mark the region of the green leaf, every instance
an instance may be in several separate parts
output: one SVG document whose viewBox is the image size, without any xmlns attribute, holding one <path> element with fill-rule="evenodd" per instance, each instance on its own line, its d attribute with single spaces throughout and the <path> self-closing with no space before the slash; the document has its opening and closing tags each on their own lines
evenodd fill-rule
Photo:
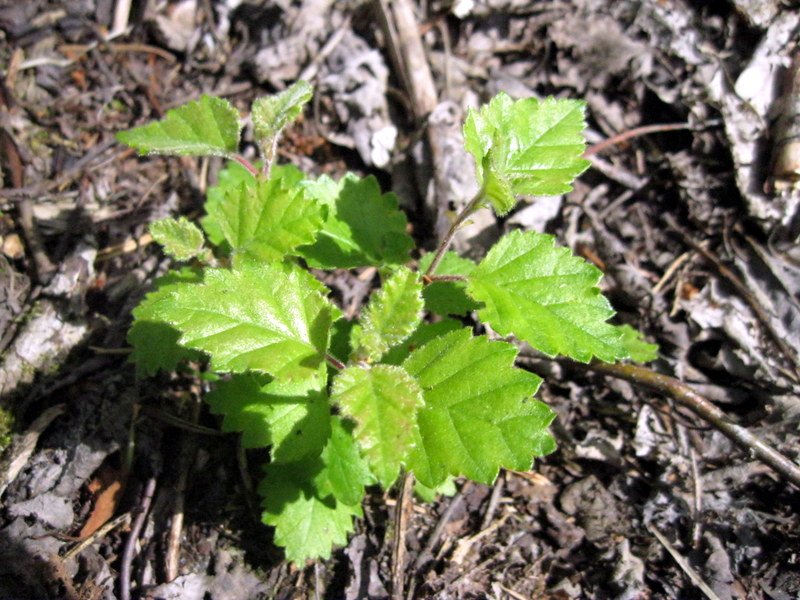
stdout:
<svg viewBox="0 0 800 600">
<path fill-rule="evenodd" d="M 448 476 L 445 481 L 435 488 L 429 488 L 423 485 L 416 479 L 414 483 L 414 491 L 423 502 L 435 502 L 440 495 L 450 497 L 454 496 L 457 491 L 454 478 Z"/>
<path fill-rule="evenodd" d="M 450 332 L 463 328 L 463 324 L 457 320 L 451 319 L 444 319 L 431 323 L 421 323 L 414 333 L 402 343 L 393 347 L 382 359 L 381 363 L 385 364 L 398 365 L 402 364 L 414 349 L 419 348 L 423 346 L 434 338 L 442 336 Z"/>
<path fill-rule="evenodd" d="M 658 354 L 659 346 L 645 341 L 641 333 L 629 325 L 625 324 L 617 327 L 622 333 L 620 341 L 629 353 L 629 357 L 633 362 L 643 363 L 652 361 L 658 358 Z"/>
<path fill-rule="evenodd" d="M 229 161 L 224 168 L 217 173 L 217 184 L 209 188 L 206 195 L 205 209 L 207 214 L 201 220 L 201 224 L 211 242 L 217 246 L 225 244 L 225 237 L 221 225 L 208 213 L 219 214 L 218 205 L 224 201 L 228 193 L 235 193 L 241 184 L 254 185 L 256 177 L 247 168 L 235 161 Z"/>
<path fill-rule="evenodd" d="M 267 161 L 271 162 L 274 156 L 277 141 L 284 127 L 296 118 L 301 112 L 304 104 L 312 98 L 313 88 L 306 81 L 299 81 L 282 92 L 269 96 L 256 99 L 252 106 L 252 117 L 256 141 Z"/>
<path fill-rule="evenodd" d="M 427 310 L 443 316 L 452 315 L 464 316 L 482 306 L 466 294 L 466 283 L 458 281 L 434 281 L 423 288 L 423 296 Z M 436 270 L 435 275 L 458 275 L 466 277 L 477 267 L 474 262 L 455 253 L 448 251 L 444 255 Z M 434 257 L 435 253 L 428 253 L 420 259 L 419 271 L 425 274 Z"/>
<path fill-rule="evenodd" d="M 356 360 L 364 360 L 376 362 L 392 347 L 406 339 L 417 327 L 421 321 L 423 304 L 422 295 L 422 283 L 417 274 L 405 267 L 401 267 L 386 279 L 381 289 L 374 293 L 361 315 L 361 328 L 357 330 L 353 344 Z"/>
<path fill-rule="evenodd" d="M 326 176 L 305 184 L 310 194 L 329 209 L 327 219 L 315 243 L 301 248 L 302 255 L 311 267 L 324 269 L 335 268 L 348 269 L 369 266 L 399 265 L 409 261 L 408 253 L 415 244 L 407 232 L 407 220 L 405 214 L 398 209 L 397 199 L 394 194 L 381 194 L 377 180 L 372 176 L 362 179 L 349 172 L 338 183 Z"/>
<path fill-rule="evenodd" d="M 345 425 L 340 418 L 333 418 L 332 423 L 331 438 L 320 456 L 286 464 L 269 464 L 265 469 L 265 477 L 257 489 L 263 497 L 263 522 L 275 527 L 275 542 L 285 548 L 286 558 L 298 565 L 309 559 L 330 557 L 332 546 L 345 544 L 349 533 L 353 531 L 353 518 L 362 516 L 361 503 L 364 493 L 364 485 L 373 482 Z M 346 496 L 351 502 L 344 502 L 338 495 Z"/>
<path fill-rule="evenodd" d="M 541 456 L 553 451 L 556 445 L 547 429 L 555 415 L 549 407 L 531 398 L 541 381 L 537 375 L 512 367 L 518 350 L 507 342 L 489 341 L 485 336 L 472 337 L 470 329 L 462 329 L 435 339 L 412 353 L 403 365 L 411 376 L 416 378 L 423 390 L 425 406 L 417 410 L 416 444 L 410 450 L 407 466 L 424 486 L 435 489 L 449 476 L 464 475 L 476 481 L 491 484 L 501 467 L 522 470 L 530 469 L 534 455 Z"/>
<path fill-rule="evenodd" d="M 170 295 L 169 301 L 156 306 L 158 317 L 181 330 L 180 344 L 211 354 L 211 370 L 238 372 L 257 370 L 279 377 L 300 379 L 314 376 L 324 360 L 334 310 L 320 292 L 321 284 L 312 283 L 313 277 L 298 267 L 278 263 L 254 264 L 244 262 L 235 269 L 207 269 L 202 283 L 178 286 Z"/>
<path fill-rule="evenodd" d="M 478 178 L 484 187 L 484 192 L 498 214 L 504 214 L 514 206 L 516 194 L 553 195 L 566 193 L 572 189 L 571 182 L 591 164 L 581 157 L 586 146 L 582 134 L 585 127 L 584 117 L 585 103 L 578 100 L 548 98 L 542 101 L 531 97 L 515 101 L 502 91 L 478 111 L 470 110 L 463 129 L 466 149 L 475 156 Z"/>
<path fill-rule="evenodd" d="M 136 364 L 137 376 L 154 376 L 159 370 L 172 371 L 182 361 L 200 358 L 200 352 L 179 346 L 180 331 L 163 321 L 159 315 L 158 308 L 165 301 L 169 302 L 171 293 L 181 285 L 194 283 L 200 280 L 200 275 L 191 269 L 185 268 L 179 271 L 172 271 L 155 281 L 157 290 L 148 294 L 133 311 L 134 320 L 127 334 L 127 341 L 135 348 L 129 359 Z"/>
<path fill-rule="evenodd" d="M 416 409 L 423 404 L 422 392 L 416 381 L 401 366 L 379 365 L 369 369 L 352 366 L 341 371 L 334 380 L 331 400 L 340 406 L 343 414 L 355 422 L 355 437 L 375 476 L 385 489 L 391 486 L 399 475 L 400 465 L 404 461 L 412 439 L 412 428 L 415 422 Z"/>
<path fill-rule="evenodd" d="M 594 356 L 608 363 L 627 356 L 627 352 L 619 340 L 621 332 L 605 321 L 615 313 L 597 286 L 602 274 L 597 268 L 570 254 L 569 249 L 554 246 L 554 237 L 534 232 L 524 233 L 515 230 L 500 240 L 470 275 L 467 291 L 475 299 L 484 303 L 486 307 L 479 311 L 479 317 L 502 335 L 513 334 L 536 349 L 550 356 L 562 354 L 586 363 Z"/>
<path fill-rule="evenodd" d="M 297 381 L 271 380 L 269 376 L 252 372 L 233 375 L 230 380 L 218 383 L 215 389 L 204 397 L 211 407 L 212 413 L 224 415 L 223 431 L 242 431 L 242 447 L 249 448 L 272 446 L 270 455 L 273 462 L 292 462 L 309 455 L 318 456 L 330 435 L 330 409 L 325 391 L 326 379 L 324 370 L 320 369 L 319 375 Z"/>
<path fill-rule="evenodd" d="M 187 261 L 202 253 L 204 249 L 204 237 L 202 231 L 185 217 L 180 217 L 176 219 L 166 218 L 150 224 L 149 230 L 154 239 L 163 246 L 166 253 L 179 261 Z"/>
<path fill-rule="evenodd" d="M 323 222 L 322 206 L 309 196 L 299 184 L 304 175 L 295 167 L 288 165 L 283 167 L 275 167 L 269 180 L 258 179 L 240 182 L 236 187 L 227 188 L 223 199 L 207 206 L 208 214 L 219 226 L 236 255 L 263 261 L 276 261 L 291 253 L 297 246 L 313 242 Z"/>
<path fill-rule="evenodd" d="M 189 103 L 168 112 L 165 118 L 130 130 L 118 133 L 116 138 L 121 142 L 138 150 L 139 154 L 192 155 L 209 155 L 230 157 L 237 152 L 239 143 L 240 124 L 238 111 L 225 99 L 203 95 L 199 101 Z"/>
<path fill-rule="evenodd" d="M 374 483 L 374 479 L 370 473 L 368 466 L 362 458 L 352 432 L 352 423 L 348 422 L 340 417 L 334 416 L 331 420 L 331 435 L 321 454 L 321 458 L 326 468 L 314 477 L 314 486 L 320 496 L 332 495 L 339 502 L 350 505 L 358 505 L 364 497 L 364 486 Z"/>
</svg>

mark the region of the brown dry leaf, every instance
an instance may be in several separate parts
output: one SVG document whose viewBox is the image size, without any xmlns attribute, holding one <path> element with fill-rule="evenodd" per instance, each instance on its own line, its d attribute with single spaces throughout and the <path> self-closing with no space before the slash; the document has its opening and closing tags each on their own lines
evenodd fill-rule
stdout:
<svg viewBox="0 0 800 600">
<path fill-rule="evenodd" d="M 77 537 L 81 542 L 90 536 L 112 517 L 124 490 L 126 475 L 124 471 L 107 466 L 101 466 L 96 476 L 89 484 L 89 489 L 92 493 L 93 507 L 90 515 Z"/>
</svg>

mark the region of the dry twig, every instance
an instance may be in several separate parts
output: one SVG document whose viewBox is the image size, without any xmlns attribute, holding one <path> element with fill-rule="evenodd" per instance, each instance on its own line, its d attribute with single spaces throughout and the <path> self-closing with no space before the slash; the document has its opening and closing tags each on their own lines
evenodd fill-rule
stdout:
<svg viewBox="0 0 800 600">
<path fill-rule="evenodd" d="M 714 426 L 740 448 L 749 454 L 757 458 L 800 489 L 800 468 L 793 461 L 770 446 L 744 428 L 731 422 L 725 413 L 686 384 L 672 377 L 658 373 L 647 368 L 631 364 L 610 364 L 593 361 L 588 368 L 599 372 L 626 380 L 640 386 L 648 388 L 671 398 Z"/>
</svg>

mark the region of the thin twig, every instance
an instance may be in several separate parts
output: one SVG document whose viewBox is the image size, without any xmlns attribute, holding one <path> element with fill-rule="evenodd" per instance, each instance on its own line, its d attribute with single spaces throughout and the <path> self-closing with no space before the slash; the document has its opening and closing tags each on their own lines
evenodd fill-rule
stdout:
<svg viewBox="0 0 800 600">
<path fill-rule="evenodd" d="M 468 480 L 450 501 L 447 507 L 440 517 L 436 525 L 427 540 L 424 548 L 418 554 L 414 564 L 414 572 L 418 571 L 426 561 L 433 557 L 434 553 L 434 549 L 442 536 L 447 525 L 452 521 L 453 513 L 460 508 L 463 503 L 465 493 L 469 488 L 470 483 Z"/>
<path fill-rule="evenodd" d="M 686 560 L 668 540 L 652 525 L 648 523 L 647 529 L 651 532 L 670 554 L 679 566 L 690 579 L 706 596 L 710 600 L 720 600 L 713 590 L 701 579 L 699 575 Z"/>
<path fill-rule="evenodd" d="M 638 127 L 622 132 L 600 142 L 590 145 L 583 154 L 584 158 L 600 152 L 611 146 L 619 144 L 629 139 L 652 133 L 680 130 L 693 129 L 692 125 L 688 123 L 675 123 L 673 124 L 657 124 Z"/>
<path fill-rule="evenodd" d="M 124 548 L 120 572 L 120 600 L 130 600 L 131 567 L 135 552 L 136 543 L 143 527 L 151 504 L 156 485 L 156 479 L 152 476 L 147 482 L 145 487 L 136 518 L 132 526 Z"/>
<path fill-rule="evenodd" d="M 749 454 L 756 457 L 794 485 L 800 490 L 800 468 L 793 461 L 770 446 L 742 427 L 731 422 L 725 413 L 686 384 L 672 377 L 636 365 L 619 363 L 611 364 L 594 361 L 588 366 L 589 369 L 630 381 L 635 384 L 653 390 L 671 398 L 711 424 L 719 430 L 735 444 Z"/>
</svg>

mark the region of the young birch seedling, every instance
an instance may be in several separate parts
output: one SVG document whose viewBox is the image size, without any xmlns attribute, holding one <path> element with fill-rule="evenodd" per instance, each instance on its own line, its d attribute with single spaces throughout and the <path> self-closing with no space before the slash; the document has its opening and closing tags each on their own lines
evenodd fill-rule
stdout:
<svg viewBox="0 0 800 600">
<path fill-rule="evenodd" d="M 263 496 L 263 522 L 276 528 L 275 539 L 292 562 L 330 555 L 333 545 L 346 544 L 368 485 L 392 486 L 403 470 L 413 473 L 423 490 L 437 490 L 459 475 L 490 485 L 501 468 L 529 470 L 535 457 L 551 453 L 556 445 L 548 430 L 554 411 L 533 398 L 541 379 L 515 366 L 516 346 L 477 335 L 453 318 L 474 312 L 502 336 L 512 335 L 551 357 L 560 354 L 585 362 L 595 357 L 608 362 L 627 357 L 631 348 L 641 360 L 653 354 L 633 333 L 607 323 L 614 311 L 597 287 L 601 271 L 554 244 L 552 235 L 516 231 L 503 237 L 478 264 L 446 250 L 454 234 L 473 212 L 489 206 L 502 215 L 514 206 L 518 195 L 562 194 L 588 165 L 583 155 L 584 104 L 576 100 L 513 100 L 503 93 L 467 118 L 464 128 L 466 148 L 475 157 L 480 190 L 456 219 L 439 249 L 421 258 L 419 272 L 407 267 L 414 244 L 394 195 L 382 193 L 374 177 L 310 178 L 292 165 L 275 165 L 275 149 L 282 129 L 299 115 L 313 90 L 301 81 L 284 92 L 256 100 L 252 108 L 255 138 L 265 162 L 260 170 L 238 154 L 241 126 L 237 110 L 225 100 L 207 96 L 169 112 L 165 119 L 118 134 L 119 140 L 145 154 L 222 156 L 230 161 L 208 194 L 201 228 L 182 217 L 152 223 L 151 234 L 176 261 L 188 264 L 163 276 L 136 309 L 129 337 L 141 376 L 175 368 L 181 361 L 206 357 L 210 371 L 224 375 L 205 399 L 226 430 L 240 432 L 245 448 L 270 447 L 270 456 L 259 491 Z M 348 323 L 309 269 L 350 269 L 378 267 L 384 284 L 373 293 L 356 323 Z"/>
</svg>

